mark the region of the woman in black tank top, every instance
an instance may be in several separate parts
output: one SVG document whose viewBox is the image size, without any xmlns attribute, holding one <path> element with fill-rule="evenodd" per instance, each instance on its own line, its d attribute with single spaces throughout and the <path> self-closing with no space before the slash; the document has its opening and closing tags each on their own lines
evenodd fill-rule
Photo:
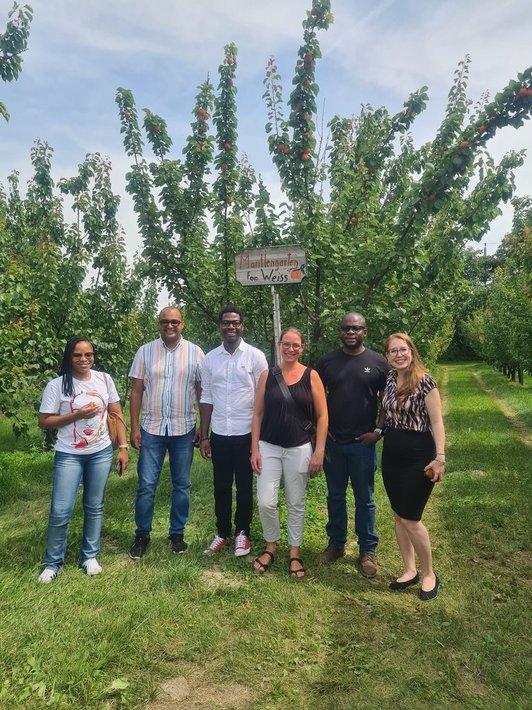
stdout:
<svg viewBox="0 0 532 710">
<path fill-rule="evenodd" d="M 328 424 L 325 390 L 317 372 L 298 362 L 303 350 L 305 341 L 301 332 L 293 327 L 282 331 L 279 343 L 281 355 L 281 365 L 262 374 L 258 384 L 252 426 L 252 442 L 251 463 L 257 478 L 257 491 L 258 507 L 266 543 L 265 550 L 254 560 L 254 569 L 261 573 L 267 571 L 273 562 L 280 533 L 277 505 L 279 487 L 283 478 L 287 507 L 288 539 L 290 546 L 289 575 L 296 578 L 303 578 L 305 571 L 300 555 L 303 531 L 307 478 L 315 475 L 322 469 Z M 314 451 L 310 442 L 314 431 L 316 441 Z"/>
</svg>

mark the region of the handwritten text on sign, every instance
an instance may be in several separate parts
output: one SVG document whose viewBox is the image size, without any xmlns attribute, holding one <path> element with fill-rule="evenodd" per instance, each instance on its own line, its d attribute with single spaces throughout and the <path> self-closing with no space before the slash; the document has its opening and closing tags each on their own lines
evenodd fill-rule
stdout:
<svg viewBox="0 0 532 710">
<path fill-rule="evenodd" d="M 237 281 L 243 285 L 271 285 L 295 283 L 300 283 L 305 276 L 306 268 L 306 255 L 304 250 L 297 246 L 280 246 L 254 249 L 244 249 L 235 256 L 236 275 Z"/>
</svg>

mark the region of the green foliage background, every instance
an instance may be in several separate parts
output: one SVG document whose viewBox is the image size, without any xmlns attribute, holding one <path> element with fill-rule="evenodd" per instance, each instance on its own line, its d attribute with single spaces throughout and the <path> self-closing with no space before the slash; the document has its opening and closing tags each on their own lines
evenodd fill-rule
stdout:
<svg viewBox="0 0 532 710">
<path fill-rule="evenodd" d="M 10 175 L 8 193 L 0 192 L 0 412 L 12 419 L 16 434 L 26 433 L 32 406 L 38 405 L 44 384 L 56 375 L 65 342 L 74 335 L 82 334 L 92 339 L 98 356 L 96 366 L 112 374 L 124 396 L 127 392 L 127 369 L 139 342 L 153 335 L 157 294 L 144 273 L 144 261 L 138 258 L 132 267 L 127 265 L 123 236 L 116 220 L 118 198 L 111 191 L 110 164 L 97 154 L 87 156 L 75 178 L 60 181 L 58 190 L 51 177 L 51 148 L 38 140 L 31 153 L 34 173 L 25 197 L 21 196 L 17 173 Z M 71 223 L 66 220 L 59 191 L 72 199 L 75 221 Z"/>
<path fill-rule="evenodd" d="M 314 0 L 303 24 L 303 41 L 299 48 L 286 115 L 281 80 L 274 57 L 268 63 L 264 83 L 267 114 L 266 137 L 286 200 L 274 206 L 265 185 L 244 157 L 238 158 L 237 83 L 237 48 L 226 45 L 216 90 L 208 81 L 199 86 L 191 127 L 181 158 L 171 155 L 173 143 L 163 118 L 145 109 L 141 124 L 131 90 L 117 89 L 117 102 L 126 152 L 133 160 L 126 188 L 133 196 L 149 271 L 187 310 L 187 320 L 199 337 L 211 337 L 217 309 L 231 300 L 241 305 L 247 315 L 248 335 L 267 351 L 271 348 L 272 326 L 268 290 L 241 286 L 235 280 L 234 255 L 243 248 L 296 243 L 307 250 L 307 276 L 301 284 L 279 288 L 283 324 L 299 325 L 308 335 L 310 361 L 337 344 L 337 322 L 344 310 L 362 310 L 370 326 L 370 342 L 378 348 L 388 333 L 405 329 L 413 336 L 426 360 L 434 361 L 449 345 L 464 296 L 467 241 L 479 241 L 514 191 L 514 170 L 524 162 L 524 151 L 509 153 L 496 165 L 488 153 L 489 140 L 504 127 L 518 128 L 530 117 L 532 68 L 525 69 L 488 103 L 483 99 L 474 107 L 466 95 L 469 57 L 460 62 L 450 89 L 445 117 L 432 141 L 416 148 L 409 131 L 429 99 L 426 86 L 409 96 L 400 112 L 392 116 L 386 108 L 364 105 L 358 116 L 332 117 L 328 135 L 322 135 L 315 123 L 319 88 L 315 71 L 321 56 L 318 35 L 333 22 L 329 0 Z"/>
</svg>

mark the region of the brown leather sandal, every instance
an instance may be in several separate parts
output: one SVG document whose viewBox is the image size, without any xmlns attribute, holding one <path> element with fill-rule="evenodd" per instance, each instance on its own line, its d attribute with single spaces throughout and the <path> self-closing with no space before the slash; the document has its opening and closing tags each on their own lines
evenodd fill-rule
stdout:
<svg viewBox="0 0 532 710">
<path fill-rule="evenodd" d="M 272 564 L 274 563 L 275 559 L 274 555 L 268 550 L 264 550 L 259 556 L 254 559 L 253 565 L 258 564 L 258 567 L 253 567 L 253 569 L 263 575 L 267 570 L 268 571 Z M 265 556 L 263 555 L 267 555 L 270 557 L 270 561 L 265 563 L 260 561 L 260 557 Z"/>
<path fill-rule="evenodd" d="M 303 560 L 298 557 L 291 557 L 289 560 L 289 577 L 296 579 L 302 579 L 305 575 L 306 570 L 303 565 Z M 299 569 L 292 570 L 291 566 L 292 562 L 297 562 L 302 565 Z"/>
</svg>

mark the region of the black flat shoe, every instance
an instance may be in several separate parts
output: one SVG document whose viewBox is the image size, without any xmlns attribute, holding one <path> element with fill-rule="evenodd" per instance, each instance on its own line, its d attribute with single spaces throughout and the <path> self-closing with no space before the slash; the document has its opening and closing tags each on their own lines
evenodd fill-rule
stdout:
<svg viewBox="0 0 532 710">
<path fill-rule="evenodd" d="M 436 574 L 436 580 L 435 585 L 433 589 L 428 591 L 420 590 L 419 594 L 419 598 L 423 601 L 427 601 L 433 599 L 437 596 L 440 584 L 440 580 Z"/>
<path fill-rule="evenodd" d="M 400 582 L 396 579 L 389 584 L 389 589 L 393 591 L 398 591 L 403 590 L 413 585 L 417 584 L 419 581 L 419 575 L 417 572 L 414 577 L 408 580 Z"/>
</svg>

